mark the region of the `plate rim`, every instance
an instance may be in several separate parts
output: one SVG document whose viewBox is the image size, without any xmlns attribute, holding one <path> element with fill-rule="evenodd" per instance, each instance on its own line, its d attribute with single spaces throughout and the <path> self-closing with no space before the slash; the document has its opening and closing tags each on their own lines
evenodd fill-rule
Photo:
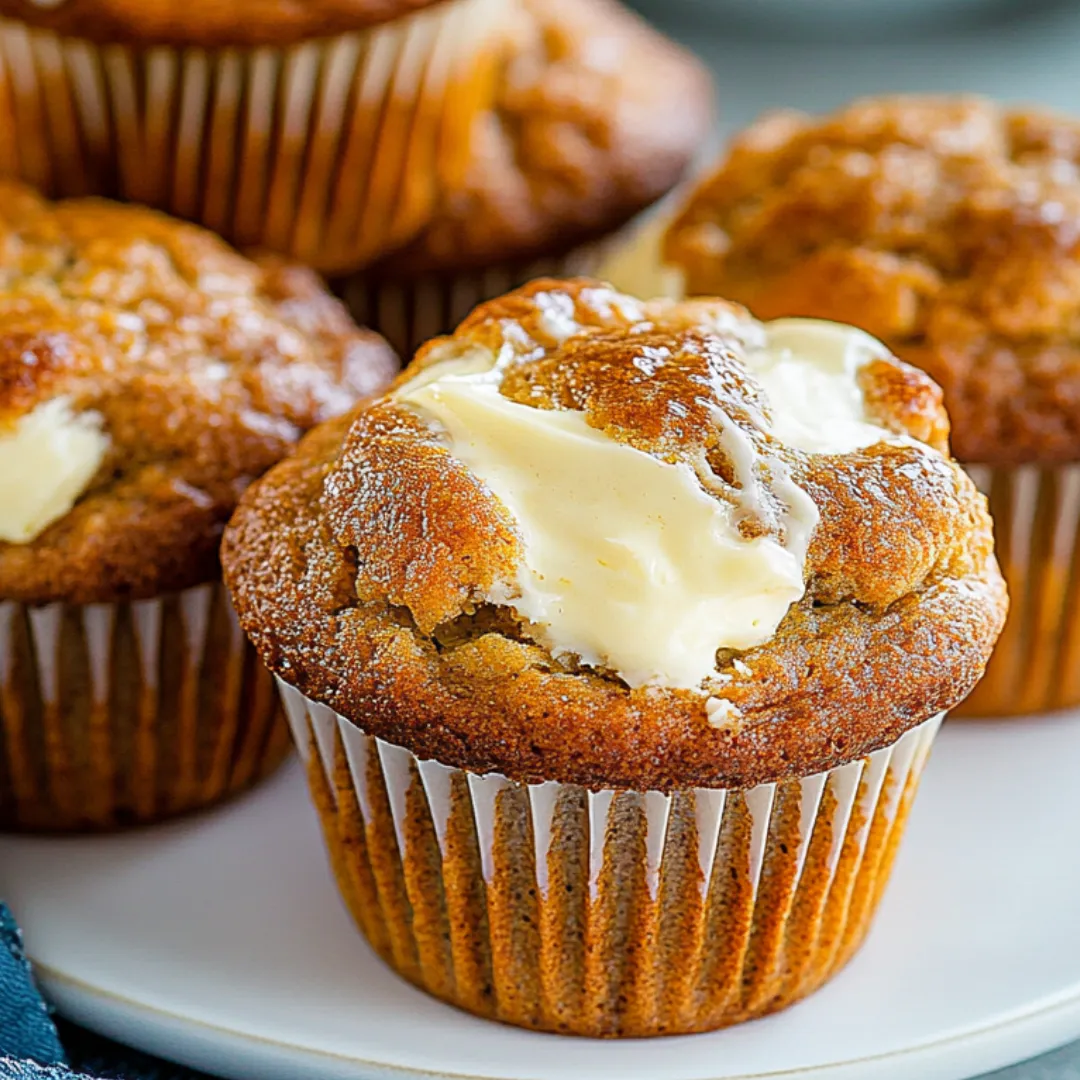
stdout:
<svg viewBox="0 0 1080 1080">
<path fill-rule="evenodd" d="M 522 1080 L 521 1076 L 500 1076 L 430 1070 L 420 1067 L 399 1065 L 276 1040 L 186 1016 L 96 986 L 30 958 L 48 997 L 56 1001 L 58 1012 L 77 1023 L 89 1013 L 119 1020 L 115 1026 L 106 1019 L 107 1030 L 95 1023 L 95 1032 L 114 1039 L 125 1015 L 155 1024 L 160 1032 L 169 1026 L 219 1040 L 230 1052 L 278 1054 L 337 1063 L 343 1067 L 376 1070 L 376 1076 L 410 1080 Z M 1049 997 L 1008 1014 L 987 1019 L 977 1027 L 891 1051 L 805 1067 L 704 1078 L 700 1080 L 797 1080 L 803 1078 L 843 1076 L 856 1067 L 878 1067 L 906 1058 L 912 1065 L 942 1049 L 957 1053 L 986 1043 L 989 1035 L 998 1040 L 1019 1028 L 1023 1032 L 1055 1018 L 1080 1014 L 1080 982 L 1075 988 Z M 1048 1043 L 1041 1038 L 1035 1048 L 1018 1056 L 1013 1052 L 980 1067 L 978 1072 L 947 1072 L 940 1075 L 962 1080 L 1027 1060 L 1034 1054 L 1047 1053 L 1070 1043 L 1080 1031 L 1080 1025 L 1072 1026 L 1073 1035 L 1056 1036 Z M 144 1052 L 159 1056 L 162 1040 L 133 1042 L 125 1036 L 124 1042 Z M 208 1067 L 200 1055 L 183 1063 L 205 1071 Z M 95 1002 L 85 1013 L 77 1004 L 72 1009 L 72 998 Z M 594 1043 L 623 1043 L 636 1040 L 585 1039 Z M 706 1032 L 697 1037 L 711 1037 L 718 1032 Z M 459 1012 L 456 1007 L 443 1003 L 446 1008 Z"/>
</svg>

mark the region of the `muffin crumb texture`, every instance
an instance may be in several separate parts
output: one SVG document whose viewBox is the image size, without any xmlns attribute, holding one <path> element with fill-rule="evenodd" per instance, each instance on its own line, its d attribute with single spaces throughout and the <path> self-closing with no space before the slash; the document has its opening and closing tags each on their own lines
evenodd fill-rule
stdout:
<svg viewBox="0 0 1080 1080">
<path fill-rule="evenodd" d="M 700 62 L 614 0 L 526 0 L 509 9 L 507 36 L 496 65 L 490 99 L 473 122 L 470 160 L 462 183 L 445 190 L 430 220 L 412 240 L 366 271 L 368 277 L 405 281 L 429 273 L 455 274 L 563 253 L 616 230 L 678 183 L 708 133 L 712 118 L 712 90 L 708 74 Z"/>
<path fill-rule="evenodd" d="M 0 481 L 7 495 L 0 546 L 0 597 L 32 604 L 109 602 L 149 597 L 211 581 L 218 571 L 217 549 L 222 529 L 245 486 L 287 453 L 304 431 L 383 386 L 396 366 L 391 352 L 378 336 L 358 329 L 310 272 L 272 259 L 251 263 L 202 230 L 141 209 L 88 200 L 49 204 L 23 186 L 0 184 L 0 462 L 12 464 Z M 33 486 L 24 485 L 28 463 L 17 459 L 33 450 Z"/>
<path fill-rule="evenodd" d="M 947 420 L 934 383 L 879 347 L 856 370 L 867 419 L 881 435 L 833 453 L 800 449 L 753 370 L 766 328 L 726 301 L 637 301 L 593 280 L 539 281 L 478 308 L 453 335 L 426 345 L 390 393 L 313 432 L 295 455 L 250 490 L 226 536 L 223 562 L 241 621 L 268 665 L 286 682 L 418 758 L 524 781 L 556 780 L 583 786 L 663 791 L 690 786 L 743 788 L 828 769 L 895 742 L 902 733 L 957 702 L 979 677 L 1006 606 L 983 499 L 947 454 Z M 526 543 L 512 513 L 447 444 L 446 431 L 408 403 L 416 389 L 454 371 L 493 372 L 503 399 L 533 409 L 576 413 L 595 433 L 692 473 L 729 514 L 745 541 L 803 550 L 803 589 L 768 639 L 752 647 L 719 649 L 712 672 L 696 688 L 628 684 L 618 671 L 550 647 L 544 628 L 514 610 L 513 594 Z M 800 538 L 794 507 L 808 496 L 816 521 Z"/>
<path fill-rule="evenodd" d="M 1080 309 L 1080 123 L 1031 109 L 1009 109 L 974 98 L 897 98 L 860 101 L 823 120 L 792 111 L 768 116 L 736 139 L 719 170 L 698 189 L 668 233 L 665 256 L 684 271 L 689 294 L 722 294 L 747 305 L 761 319 L 801 314 L 859 325 L 886 343 L 898 356 L 929 373 L 942 386 L 954 429 L 954 450 L 961 461 L 995 464 L 1074 462 L 1080 455 L 1080 355 L 1074 336 Z"/>
</svg>

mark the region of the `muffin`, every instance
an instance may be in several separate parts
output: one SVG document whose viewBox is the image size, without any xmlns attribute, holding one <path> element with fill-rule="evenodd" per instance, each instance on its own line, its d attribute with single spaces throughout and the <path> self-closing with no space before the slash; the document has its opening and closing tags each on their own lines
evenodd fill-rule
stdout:
<svg viewBox="0 0 1080 1080">
<path fill-rule="evenodd" d="M 306 0 L 302 4 L 261 0 L 0 0 L 0 172 L 31 182 L 52 195 L 105 195 L 147 204 L 208 226 L 239 246 L 264 247 L 326 270 L 349 271 L 412 239 L 429 221 L 442 186 L 461 182 L 470 155 L 470 130 L 490 94 L 494 65 L 514 0 Z"/>
<path fill-rule="evenodd" d="M 334 0 L 286 4 L 262 0 L 152 0 L 0 0 L 0 173 L 29 181 L 54 196 L 103 195 L 142 203 L 203 224 L 240 247 L 278 252 L 334 277 L 364 324 L 380 328 L 403 350 L 452 326 L 476 302 L 535 275 L 537 264 L 590 266 L 596 252 L 575 249 L 604 237 L 673 186 L 709 129 L 712 88 L 701 65 L 612 0 Z"/>
<path fill-rule="evenodd" d="M 947 453 L 947 420 L 936 385 L 856 329 L 801 319 L 762 324 L 724 300 L 641 302 L 592 280 L 542 281 L 481 306 L 450 337 L 430 342 L 387 394 L 320 428 L 247 492 L 225 536 L 222 561 L 242 626 L 280 682 L 342 895 L 371 945 L 404 978 L 462 1009 L 524 1027 L 594 1036 L 637 1036 L 709 1030 L 777 1010 L 811 992 L 846 962 L 863 938 L 886 881 L 939 719 L 979 678 L 1006 609 L 983 498 Z"/>
<path fill-rule="evenodd" d="M 144 210 L 88 200 L 50 204 L 22 185 L 0 181 L 0 829 L 81 831 L 149 822 L 211 804 L 259 779 L 284 759 L 289 743 L 271 679 L 244 640 L 220 580 L 219 537 L 244 487 L 288 452 L 306 428 L 348 409 L 363 395 L 383 387 L 393 370 L 393 355 L 381 339 L 356 327 L 310 272 L 279 263 L 251 264 L 204 231 Z"/>
<path fill-rule="evenodd" d="M 1001 562 L 1012 600 L 1010 619 L 985 677 L 962 711 L 982 715 L 1029 713 L 1080 704 L 1080 354 L 1073 332 L 1080 303 L 1080 122 L 969 98 L 899 98 L 858 102 L 824 121 L 793 113 L 768 117 L 737 139 L 719 170 L 697 190 L 667 236 L 667 258 L 683 269 L 689 293 L 721 293 L 747 305 L 760 317 L 811 316 L 853 323 L 882 339 L 898 356 L 928 372 L 942 387 L 953 424 L 954 451 L 989 497 Z"/>
<path fill-rule="evenodd" d="M 490 105 L 476 119 L 464 183 L 445 185 L 430 222 L 407 244 L 336 284 L 360 322 L 378 328 L 403 355 L 410 355 L 423 342 L 454 327 L 476 305 L 538 276 L 595 273 L 606 255 L 627 238 L 628 223 L 676 185 L 709 135 L 712 115 L 709 77 L 697 62 L 620 5 L 607 0 L 519 0 L 513 32 L 497 64 Z"/>
</svg>

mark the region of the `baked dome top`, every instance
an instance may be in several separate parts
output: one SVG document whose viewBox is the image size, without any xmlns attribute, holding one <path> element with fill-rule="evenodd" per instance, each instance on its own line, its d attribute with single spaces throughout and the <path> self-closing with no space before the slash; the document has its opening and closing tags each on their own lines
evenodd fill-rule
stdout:
<svg viewBox="0 0 1080 1080">
<path fill-rule="evenodd" d="M 431 222 L 419 236 L 368 273 L 409 277 L 424 271 L 488 266 L 494 263 L 557 254 L 616 229 L 678 184 L 708 134 L 713 120 L 711 79 L 699 60 L 613 0 L 522 0 L 514 5 L 489 107 L 480 112 L 473 129 L 471 161 L 463 187 L 446 190 Z"/>
<path fill-rule="evenodd" d="M 761 318 L 801 314 L 852 323 L 874 334 L 905 360 L 927 371 L 944 388 L 956 454 L 962 461 L 1000 464 L 1080 460 L 1080 355 L 1075 330 L 1080 313 L 1080 122 L 1046 113 L 1004 107 L 974 98 L 887 98 L 860 101 L 823 120 L 792 112 L 768 116 L 738 137 L 718 170 L 695 192 L 667 235 L 667 259 L 685 269 L 688 293 L 720 293 L 746 304 Z"/>
<path fill-rule="evenodd" d="M 39 604 L 59 600 L 80 603 L 145 597 L 207 581 L 218 573 L 217 549 L 223 527 L 245 485 L 285 455 L 304 431 L 384 386 L 395 369 L 393 354 L 379 336 L 359 329 L 310 272 L 278 261 L 251 263 L 209 233 L 150 211 L 91 199 L 49 204 L 25 186 L 0 181 L 0 598 Z"/>
<path fill-rule="evenodd" d="M 717 300 L 639 302 L 598 282 L 542 280 L 477 308 L 451 336 L 427 344 L 388 394 L 317 430 L 245 496 L 222 545 L 225 571 L 242 624 L 268 665 L 284 679 L 379 736 L 444 763 L 526 779 L 638 788 L 751 784 L 829 767 L 862 755 L 963 698 L 981 672 L 1004 617 L 1005 601 L 983 498 L 947 453 L 947 421 L 936 385 L 859 332 L 824 324 L 762 326 L 736 305 Z M 501 495 L 498 468 L 481 478 L 474 447 L 436 408 L 463 387 L 497 413 L 510 412 L 523 442 L 532 423 L 572 427 L 584 480 L 592 473 L 594 443 L 611 449 L 593 494 L 620 487 L 628 463 L 664 470 L 671 498 L 689 475 L 701 500 L 723 515 L 736 547 L 777 559 L 776 587 L 797 553 L 798 581 L 773 612 L 775 625 L 739 626 L 757 643 L 711 651 L 708 672 L 660 679 L 564 647 L 565 611 L 543 626 L 526 607 L 531 573 L 547 523 Z M 846 330 L 838 385 L 854 390 L 861 418 L 835 411 L 816 424 L 784 397 L 796 370 L 784 366 L 797 349 L 772 344 Z M 718 539 L 703 527 L 691 536 L 689 559 Z M 576 526 L 558 497 L 546 505 L 558 525 Z M 805 383 L 810 400 L 829 412 L 828 396 L 812 378 Z M 525 469 L 545 470 L 556 454 L 524 454 Z M 638 606 L 640 636 L 648 642 L 655 610 Z M 678 566 L 659 588 L 675 602 L 681 583 Z M 604 525 L 617 542 L 622 524 L 618 502 Z M 635 583 L 633 558 L 612 580 Z M 629 490 L 627 522 L 632 520 L 638 492 Z M 492 460 L 514 455 L 513 437 Z M 780 358 L 772 368 L 763 359 L 767 346 Z"/>
<path fill-rule="evenodd" d="M 215 46 L 246 45 L 287 45 L 304 40 L 341 34 L 382 23 L 445 0 L 0 0 L 0 15 L 63 34 L 101 42 Z"/>
</svg>

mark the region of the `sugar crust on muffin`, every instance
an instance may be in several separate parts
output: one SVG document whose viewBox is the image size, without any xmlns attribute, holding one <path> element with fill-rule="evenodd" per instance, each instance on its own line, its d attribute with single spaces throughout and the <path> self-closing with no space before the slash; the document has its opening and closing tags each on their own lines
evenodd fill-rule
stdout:
<svg viewBox="0 0 1080 1080">
<path fill-rule="evenodd" d="M 958 459 L 989 464 L 1056 463 L 1080 458 L 1080 354 L 1074 334 L 1080 311 L 1080 121 L 1033 109 L 1008 108 L 977 98 L 898 97 L 859 101 L 824 119 L 787 111 L 766 117 L 736 138 L 720 168 L 696 190 L 667 234 L 666 257 L 685 271 L 688 293 L 719 293 L 747 305 L 762 319 L 799 314 L 853 323 L 880 338 L 901 358 L 927 371 L 944 389 Z"/>
<path fill-rule="evenodd" d="M 378 335 L 358 329 L 312 273 L 277 260 L 249 261 L 203 230 L 145 210 L 90 199 L 50 204 L 22 185 L 0 181 L 0 461 L 16 468 L 19 453 L 34 453 L 33 483 L 68 485 L 43 521 L 9 523 L 9 542 L 0 542 L 0 596 L 29 603 L 100 602 L 146 597 L 197 584 L 217 576 L 219 536 L 244 487 L 287 453 L 304 431 L 384 386 L 395 368 L 393 354 Z M 17 485 L 21 477 L 9 473 L 0 484 Z"/>
<path fill-rule="evenodd" d="M 883 354 L 859 372 L 869 417 L 896 437 L 838 455 L 809 454 L 779 442 L 759 426 L 763 395 L 740 359 L 761 328 L 744 310 L 721 301 L 639 303 L 593 281 L 540 281 L 478 308 L 451 337 L 425 346 L 390 394 L 317 430 L 247 494 L 225 538 L 223 563 L 241 621 L 266 663 L 291 684 L 392 743 L 452 765 L 511 777 L 641 789 L 752 784 L 823 769 L 871 751 L 962 698 L 980 673 L 1001 625 L 1005 602 L 983 498 L 945 452 L 947 423 L 937 390 L 927 377 Z M 785 516 L 772 481 L 781 470 L 816 503 L 820 518 L 805 555 L 805 593 L 785 614 L 772 637 L 757 647 L 717 652 L 715 673 L 695 689 L 628 685 L 615 674 L 545 648 L 508 603 L 492 603 L 492 587 L 513 579 L 523 543 L 505 506 L 457 460 L 433 424 L 394 396 L 430 369 L 472 363 L 478 354 L 498 358 L 502 394 L 537 409 L 578 409 L 596 431 L 667 461 L 708 467 L 708 490 L 737 506 L 742 496 L 716 410 L 771 461 L 752 481 L 764 484 L 759 512 L 739 519 L 745 534 L 784 538 Z M 661 379 L 633 364 L 644 346 L 667 350 Z"/>
</svg>

